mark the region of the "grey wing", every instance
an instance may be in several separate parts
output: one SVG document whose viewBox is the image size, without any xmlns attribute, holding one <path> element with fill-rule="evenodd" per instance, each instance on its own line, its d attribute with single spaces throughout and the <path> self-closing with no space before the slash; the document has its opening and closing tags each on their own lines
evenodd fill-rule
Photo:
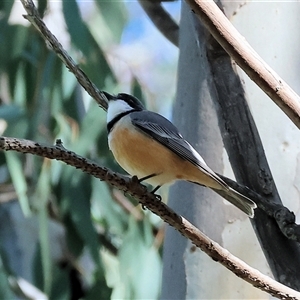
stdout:
<svg viewBox="0 0 300 300">
<path fill-rule="evenodd" d="M 153 112 L 147 111 L 142 111 L 140 112 L 134 112 L 130 114 L 132 123 L 134 125 L 141 130 L 163 145 L 171 150 L 175 153 L 180 157 L 190 162 L 201 169 L 203 172 L 212 177 L 219 182 L 222 186 L 227 187 L 226 183 L 213 172 L 206 164 L 202 157 L 198 153 L 182 136 L 179 132 L 177 128 L 168 120 L 162 116 Z"/>
</svg>

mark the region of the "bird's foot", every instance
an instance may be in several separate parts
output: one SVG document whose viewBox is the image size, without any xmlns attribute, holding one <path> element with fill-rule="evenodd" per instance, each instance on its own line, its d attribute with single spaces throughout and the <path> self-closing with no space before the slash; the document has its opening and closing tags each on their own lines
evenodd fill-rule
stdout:
<svg viewBox="0 0 300 300">
<path fill-rule="evenodd" d="M 160 195 L 154 193 L 161 187 L 160 185 L 156 187 L 151 191 L 151 194 L 153 194 L 159 202 L 160 200 L 161 202 L 162 198 Z"/>
<path fill-rule="evenodd" d="M 149 175 L 148 175 L 139 179 L 136 175 L 132 176 L 132 181 L 134 182 L 141 183 L 141 182 L 146 180 L 155 176 L 157 176 L 158 175 L 154 173 Z M 157 201 L 161 201 L 162 199 L 163 198 L 159 195 L 154 193 L 162 186 L 159 185 L 155 187 L 151 192 L 155 197 Z M 144 204 L 141 204 L 143 210 L 147 209 L 146 208 Z"/>
<path fill-rule="evenodd" d="M 157 201 L 161 202 L 162 201 L 162 197 L 160 195 L 156 194 L 154 194 L 155 197 Z"/>
</svg>

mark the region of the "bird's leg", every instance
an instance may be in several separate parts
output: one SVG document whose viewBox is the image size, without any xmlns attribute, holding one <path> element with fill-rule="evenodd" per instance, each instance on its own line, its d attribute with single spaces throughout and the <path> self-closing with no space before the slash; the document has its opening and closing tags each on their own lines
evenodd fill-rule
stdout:
<svg viewBox="0 0 300 300">
<path fill-rule="evenodd" d="M 155 176 L 157 176 L 157 174 L 155 173 L 148 175 L 139 179 L 135 174 L 132 178 L 133 181 L 137 181 L 139 183 Z M 159 185 L 155 187 L 151 192 L 151 194 L 153 194 L 159 202 L 160 200 L 161 202 L 161 196 L 154 193 L 162 186 Z M 145 206 L 143 204 L 141 205 L 144 210 L 145 210 Z"/>
<path fill-rule="evenodd" d="M 157 176 L 157 174 L 156 173 L 152 173 L 152 174 L 146 176 L 139 179 L 137 180 L 140 182 L 141 184 L 141 182 L 153 177 Z"/>
<path fill-rule="evenodd" d="M 158 201 L 161 201 L 161 196 L 154 193 L 162 186 L 160 185 L 156 186 L 151 192 L 154 196 L 155 195 Z M 141 182 L 153 177 L 157 176 L 159 174 L 154 173 L 152 174 L 151 174 L 141 178 L 142 179 L 138 179 L 139 182 Z"/>
<path fill-rule="evenodd" d="M 161 201 L 161 196 L 154 193 L 162 186 L 159 185 L 157 186 L 150 192 L 156 196 L 157 200 Z"/>
</svg>

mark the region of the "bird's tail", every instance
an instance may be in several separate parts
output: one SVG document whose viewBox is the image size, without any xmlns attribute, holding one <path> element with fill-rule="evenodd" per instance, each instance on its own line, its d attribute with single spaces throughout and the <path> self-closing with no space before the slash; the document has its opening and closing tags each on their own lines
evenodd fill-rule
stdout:
<svg viewBox="0 0 300 300">
<path fill-rule="evenodd" d="M 250 217 L 253 218 L 254 216 L 254 210 L 257 206 L 256 205 L 252 200 L 238 192 L 230 187 L 227 188 L 229 189 L 221 189 L 223 190 L 213 189 L 213 190 L 221 196 L 227 200 L 245 213 Z"/>
</svg>

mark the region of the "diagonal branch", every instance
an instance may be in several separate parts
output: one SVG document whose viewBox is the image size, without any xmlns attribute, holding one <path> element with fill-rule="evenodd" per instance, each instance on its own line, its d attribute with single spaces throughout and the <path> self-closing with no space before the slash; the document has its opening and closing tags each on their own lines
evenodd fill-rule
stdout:
<svg viewBox="0 0 300 300">
<path fill-rule="evenodd" d="M 300 130 L 300 97 L 293 91 L 291 87 L 286 83 L 270 68 L 238 32 L 218 7 L 213 0 L 186 0 L 186 1 L 212 35 L 225 50 L 257 85 L 272 99 L 291 120 Z"/>
<path fill-rule="evenodd" d="M 107 100 L 104 94 L 100 91 L 97 88 L 86 75 L 83 70 L 78 67 L 74 61 L 64 49 L 57 39 L 50 31 L 40 17 L 36 8 L 32 0 L 21 0 L 22 3 L 28 15 L 24 15 L 24 18 L 28 20 L 41 34 L 45 40 L 47 45 L 53 50 L 62 61 L 69 70 L 74 74 L 77 79 L 79 83 L 98 104 L 105 110 L 107 109 Z"/>
<path fill-rule="evenodd" d="M 80 156 L 75 153 L 64 148 L 59 140 L 55 146 L 49 146 L 28 140 L 4 137 L 0 137 L 0 149 L 6 151 L 15 151 L 23 153 L 27 153 L 51 159 L 55 159 L 63 162 L 108 183 L 113 186 L 129 194 L 135 198 L 142 204 L 179 232 L 212 258 L 215 261 L 217 261 L 235 274 L 255 287 L 272 295 L 280 299 L 288 299 L 295 300 L 300 299 L 300 293 L 281 284 L 261 273 L 230 253 L 215 242 L 210 239 L 188 221 L 181 216 L 177 214 L 165 204 L 157 199 L 155 195 L 147 191 L 146 187 L 140 184 L 136 178 L 130 178 L 120 174 L 113 172 L 106 168 L 100 166 L 85 158 Z"/>
<path fill-rule="evenodd" d="M 299 271 L 300 261 L 299 256 L 300 226 L 295 223 L 295 215 L 282 205 L 268 162 L 266 158 L 261 140 L 247 102 L 242 84 L 230 57 L 218 42 L 205 30 L 203 25 L 195 16 L 194 23 L 197 34 L 198 43 L 204 43 L 211 74 L 211 93 L 215 95 L 214 100 L 223 142 L 231 164 L 236 180 L 259 194 L 263 197 L 261 202 L 259 197 L 254 197 L 259 208 L 255 212 L 255 218 L 251 221 L 264 253 L 275 278 L 293 288 L 299 290 Z M 252 195 L 245 192 L 251 200 Z M 293 253 L 295 257 L 288 254 Z"/>
</svg>

